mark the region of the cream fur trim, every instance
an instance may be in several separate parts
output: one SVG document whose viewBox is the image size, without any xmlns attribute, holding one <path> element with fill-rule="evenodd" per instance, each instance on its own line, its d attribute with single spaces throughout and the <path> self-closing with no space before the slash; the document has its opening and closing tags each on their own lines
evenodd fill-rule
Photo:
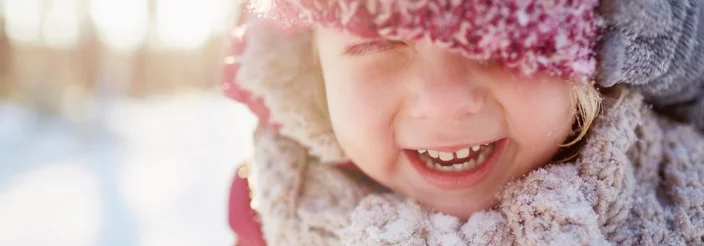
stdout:
<svg viewBox="0 0 704 246">
<path fill-rule="evenodd" d="M 247 26 L 249 30 L 245 36 L 247 48 L 236 60 L 241 64 L 236 79 L 237 83 L 254 95 L 263 98 L 264 102 L 270 113 L 270 121 L 281 125 L 280 133 L 297 141 L 309 149 L 310 153 L 319 158 L 325 163 L 337 163 L 347 160 L 334 135 L 328 113 L 322 72 L 313 51 L 312 30 L 292 35 L 286 35 L 279 31 L 267 26 L 263 21 L 255 17 L 249 17 Z"/>
</svg>

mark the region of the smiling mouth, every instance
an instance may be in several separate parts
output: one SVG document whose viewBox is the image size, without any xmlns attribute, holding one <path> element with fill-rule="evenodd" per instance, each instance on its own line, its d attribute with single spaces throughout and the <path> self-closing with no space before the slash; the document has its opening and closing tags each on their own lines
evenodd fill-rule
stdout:
<svg viewBox="0 0 704 246">
<path fill-rule="evenodd" d="M 433 150 L 418 150 L 416 151 L 420 160 L 424 163 L 426 167 L 432 170 L 442 172 L 464 172 L 473 170 L 483 165 L 494 149 L 496 141 L 491 143 L 471 146 L 452 152 L 448 152 Z"/>
<path fill-rule="evenodd" d="M 501 161 L 509 143 L 508 139 L 504 138 L 490 143 L 468 146 L 457 146 L 462 149 L 457 150 L 457 147 L 449 147 L 432 150 L 423 149 L 419 150 L 413 149 L 405 149 L 404 152 L 412 166 L 421 177 L 430 184 L 440 189 L 445 190 L 465 189 L 476 185 L 489 176 L 492 171 L 498 166 Z"/>
</svg>

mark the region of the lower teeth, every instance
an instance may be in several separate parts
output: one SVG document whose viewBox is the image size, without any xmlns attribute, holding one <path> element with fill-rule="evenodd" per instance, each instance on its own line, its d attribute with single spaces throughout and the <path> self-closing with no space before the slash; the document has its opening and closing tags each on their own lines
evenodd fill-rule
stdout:
<svg viewBox="0 0 704 246">
<path fill-rule="evenodd" d="M 444 172 L 461 172 L 475 169 L 476 168 L 483 164 L 487 156 L 491 153 L 493 149 L 493 145 L 490 145 L 485 149 L 475 158 L 465 162 L 451 165 L 443 165 L 435 162 L 431 159 L 425 158 L 425 162 L 427 167 L 434 170 Z"/>
</svg>

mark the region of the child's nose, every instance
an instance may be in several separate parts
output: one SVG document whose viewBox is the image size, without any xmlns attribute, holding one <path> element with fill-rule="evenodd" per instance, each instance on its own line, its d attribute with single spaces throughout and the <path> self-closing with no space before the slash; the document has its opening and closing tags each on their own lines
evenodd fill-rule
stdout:
<svg viewBox="0 0 704 246">
<path fill-rule="evenodd" d="M 411 116 L 415 118 L 431 118 L 445 120 L 457 120 L 470 115 L 478 113 L 483 109 L 487 95 L 486 88 L 482 88 L 476 81 L 473 81 L 472 74 L 481 72 L 479 65 L 459 55 L 442 51 L 440 52 L 433 52 L 429 55 L 426 53 L 424 60 L 413 73 L 415 73 L 415 83 L 412 99 L 411 112 Z"/>
</svg>

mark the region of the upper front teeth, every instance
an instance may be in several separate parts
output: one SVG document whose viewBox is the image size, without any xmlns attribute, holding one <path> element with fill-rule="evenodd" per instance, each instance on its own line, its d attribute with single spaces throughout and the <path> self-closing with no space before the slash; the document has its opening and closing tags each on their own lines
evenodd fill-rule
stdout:
<svg viewBox="0 0 704 246">
<path fill-rule="evenodd" d="M 428 150 L 428 154 L 432 157 L 434 158 L 438 158 L 438 152 L 433 150 Z"/>
<path fill-rule="evenodd" d="M 418 150 L 419 153 L 422 154 L 426 153 L 433 158 L 438 158 L 444 161 L 448 161 L 452 160 L 456 158 L 460 159 L 468 157 L 471 151 L 478 151 L 481 149 L 481 145 L 477 145 L 470 147 L 461 149 L 455 152 L 446 152 L 431 150 Z"/>
<path fill-rule="evenodd" d="M 449 161 L 453 159 L 454 157 L 453 153 L 444 152 L 440 152 L 438 153 L 441 160 L 445 161 Z"/>
<path fill-rule="evenodd" d="M 468 157 L 470 152 L 469 148 L 465 148 L 460 150 L 456 152 L 455 151 L 455 155 L 458 157 L 456 158 L 464 158 Z"/>
<path fill-rule="evenodd" d="M 493 145 L 481 145 L 477 148 L 473 146 L 459 150 L 455 152 L 446 152 L 431 150 L 417 150 L 421 154 L 420 158 L 425 164 L 430 169 L 445 172 L 462 172 L 473 169 L 485 162 L 489 155 L 493 150 Z M 476 153 L 471 159 L 466 158 L 472 153 Z M 424 155 L 427 151 L 428 155 Z M 477 149 L 477 151 L 473 150 Z"/>
</svg>

